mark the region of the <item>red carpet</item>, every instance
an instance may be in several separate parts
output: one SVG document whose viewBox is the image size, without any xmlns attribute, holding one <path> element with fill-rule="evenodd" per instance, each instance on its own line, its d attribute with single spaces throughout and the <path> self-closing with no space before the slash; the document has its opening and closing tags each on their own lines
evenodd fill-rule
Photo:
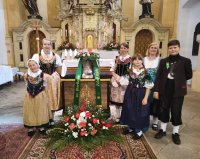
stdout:
<svg viewBox="0 0 200 159">
<path fill-rule="evenodd" d="M 17 159 L 27 144 L 30 140 L 30 139 L 27 135 L 27 131 L 24 127 L 23 129 L 23 125 L 0 125 L 0 158 L 3 159 Z"/>
<path fill-rule="evenodd" d="M 34 158 L 47 159 L 51 158 L 52 159 L 126 159 L 156 159 L 156 157 L 150 146 L 144 137 L 136 141 L 132 139 L 131 135 L 128 135 L 124 136 L 125 138 L 124 142 L 119 144 L 115 142 L 111 142 L 107 143 L 104 147 L 98 147 L 92 151 L 88 152 L 83 150 L 79 147 L 75 145 L 66 147 L 64 150 L 56 152 L 44 146 L 47 140 L 47 137 L 37 134 L 36 134 L 20 156 L 20 159 Z"/>
</svg>

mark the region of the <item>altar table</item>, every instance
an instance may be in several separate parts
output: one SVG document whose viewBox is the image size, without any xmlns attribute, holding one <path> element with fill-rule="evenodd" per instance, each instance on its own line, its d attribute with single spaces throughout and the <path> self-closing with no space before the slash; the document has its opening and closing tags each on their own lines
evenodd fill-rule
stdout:
<svg viewBox="0 0 200 159">
<path fill-rule="evenodd" d="M 70 69 L 65 77 L 61 79 L 61 103 L 64 109 L 67 106 L 72 106 L 74 98 L 75 75 L 74 71 L 76 71 L 72 69 L 71 71 Z M 106 68 L 102 68 L 99 70 L 102 70 L 100 75 L 101 79 L 101 89 L 102 107 L 105 109 L 109 108 L 110 90 L 110 83 L 111 73 Z M 91 105 L 96 105 L 96 101 L 95 84 L 95 80 L 93 79 L 81 79 L 80 86 L 80 99 L 84 98 L 88 98 L 89 100 Z"/>
</svg>

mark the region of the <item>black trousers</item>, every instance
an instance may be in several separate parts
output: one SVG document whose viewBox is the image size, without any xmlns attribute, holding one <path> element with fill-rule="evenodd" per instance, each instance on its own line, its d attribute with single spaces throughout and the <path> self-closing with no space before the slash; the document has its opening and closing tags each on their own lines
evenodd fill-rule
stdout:
<svg viewBox="0 0 200 159">
<path fill-rule="evenodd" d="M 166 89 L 165 94 L 160 96 L 162 103 L 160 111 L 158 118 L 163 122 L 166 123 L 170 121 L 172 122 L 172 125 L 177 126 L 182 124 L 182 120 L 181 115 L 182 111 L 182 107 L 184 99 L 184 96 L 178 97 L 174 97 L 174 80 L 172 80 L 168 79 L 166 85 Z"/>
</svg>

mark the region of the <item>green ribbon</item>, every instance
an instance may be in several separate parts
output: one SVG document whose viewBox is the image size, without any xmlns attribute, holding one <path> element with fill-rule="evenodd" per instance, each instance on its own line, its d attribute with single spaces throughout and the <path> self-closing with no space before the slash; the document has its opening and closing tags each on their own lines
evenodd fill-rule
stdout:
<svg viewBox="0 0 200 159">
<path fill-rule="evenodd" d="M 100 72 L 97 62 L 97 60 L 91 60 L 92 64 L 93 64 L 93 68 L 95 83 L 96 99 L 96 105 L 98 106 L 102 106 L 101 93 L 101 89 L 100 76 Z M 78 107 L 79 106 L 80 90 L 80 81 L 82 74 L 82 67 L 83 59 L 80 59 L 79 62 L 78 67 L 76 71 L 75 79 L 75 83 L 74 98 L 74 107 Z"/>
<path fill-rule="evenodd" d="M 75 85 L 74 90 L 75 88 L 74 93 L 74 101 L 73 104 L 74 102 L 74 107 L 78 107 L 79 106 L 79 102 L 80 90 L 80 81 L 82 74 L 82 59 L 80 59 L 79 62 L 78 67 L 76 71 L 75 80 Z"/>
<path fill-rule="evenodd" d="M 96 60 L 92 60 L 93 66 L 94 76 L 95 80 L 95 84 L 96 98 L 96 105 L 98 106 L 102 106 L 101 91 L 100 75 L 100 71 Z"/>
</svg>

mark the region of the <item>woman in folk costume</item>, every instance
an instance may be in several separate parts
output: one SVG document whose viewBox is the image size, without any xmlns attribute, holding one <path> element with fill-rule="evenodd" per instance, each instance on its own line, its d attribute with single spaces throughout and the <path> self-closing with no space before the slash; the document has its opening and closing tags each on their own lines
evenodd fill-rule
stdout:
<svg viewBox="0 0 200 159">
<path fill-rule="evenodd" d="M 125 93 L 120 122 L 120 123 L 124 125 L 128 125 L 128 129 L 124 131 L 124 134 L 127 134 L 133 132 L 133 139 L 137 140 L 138 139 L 142 137 L 143 132 L 147 131 L 149 126 L 150 119 L 149 118 L 149 103 L 148 98 L 150 90 L 153 86 L 154 85 L 150 75 L 148 75 L 148 73 L 144 67 L 142 61 L 143 60 L 141 55 L 137 54 L 133 56 L 132 61 L 132 67 L 130 71 L 129 80 L 129 85 L 128 85 Z"/>
<path fill-rule="evenodd" d="M 49 127 L 49 123 L 52 118 L 52 115 L 50 107 L 52 104 L 51 100 L 52 96 L 52 95 L 49 88 L 51 88 L 51 77 L 47 74 L 43 73 L 42 70 L 39 69 L 39 65 L 37 61 L 33 59 L 29 59 L 27 65 L 28 63 L 28 71 L 24 76 L 27 86 L 27 90 L 26 90 L 24 99 L 23 108 L 23 116 L 24 126 L 29 129 L 28 132 L 28 136 L 33 136 L 34 134 L 34 127 L 37 127 L 42 134 L 46 133 L 46 129 Z"/>
<path fill-rule="evenodd" d="M 155 81 L 156 75 L 158 67 L 160 60 L 159 53 L 159 49 L 158 44 L 154 43 L 151 43 L 148 47 L 146 57 L 144 57 L 144 65 L 147 70 L 148 73 L 151 77 L 153 81 L 154 83 Z M 161 103 L 160 100 L 156 99 L 153 99 L 153 92 L 154 90 L 152 89 L 149 96 L 150 106 L 150 115 L 152 115 L 153 119 L 152 125 L 152 129 L 155 131 L 158 130 L 158 121 L 159 107 Z"/>
<path fill-rule="evenodd" d="M 122 43 L 120 46 L 120 53 L 118 57 L 117 57 L 115 61 L 115 65 L 112 67 L 110 71 L 112 72 L 111 85 L 110 105 L 110 119 L 115 121 L 118 122 L 121 115 L 122 104 L 124 99 L 124 95 L 126 88 L 128 84 L 128 71 L 130 67 L 131 62 L 131 58 L 129 54 L 128 53 L 129 47 L 127 43 Z"/>
<path fill-rule="evenodd" d="M 53 104 L 51 108 L 53 115 L 53 119 L 54 117 L 54 113 L 55 111 L 60 109 L 60 75 L 56 72 L 57 68 L 61 66 L 62 65 L 61 61 L 61 58 L 56 54 L 52 52 L 52 42 L 49 40 L 45 38 L 44 38 L 42 42 L 43 42 L 43 48 L 39 54 L 34 54 L 32 58 L 36 60 L 38 62 L 43 73 L 47 73 L 47 74 L 51 75 L 52 79 L 53 100 Z M 52 120 L 51 125 L 54 125 L 54 123 Z"/>
</svg>

